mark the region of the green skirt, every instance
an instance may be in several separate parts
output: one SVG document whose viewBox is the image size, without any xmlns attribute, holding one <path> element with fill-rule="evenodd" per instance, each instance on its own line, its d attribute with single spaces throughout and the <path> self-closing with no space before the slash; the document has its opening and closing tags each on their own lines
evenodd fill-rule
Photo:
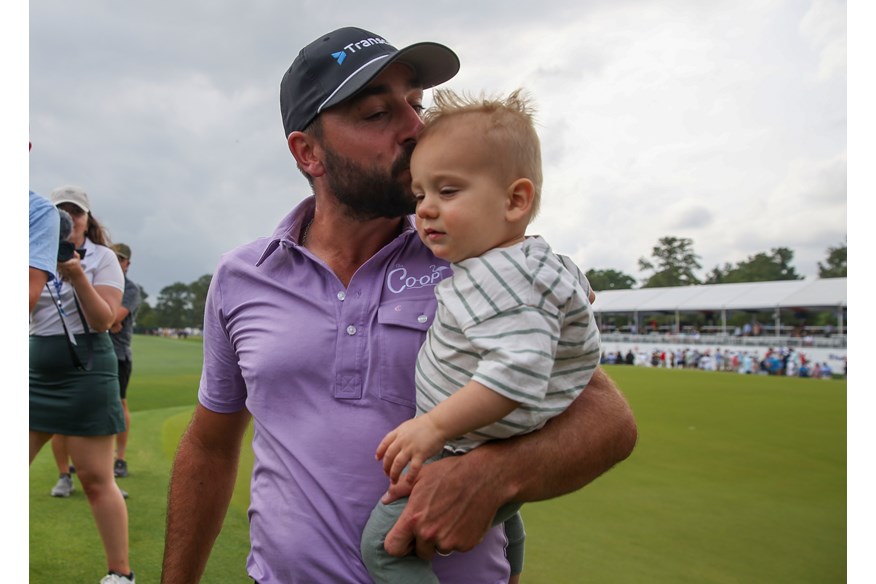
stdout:
<svg viewBox="0 0 876 584">
<path fill-rule="evenodd" d="M 29 343 L 30 411 L 29 430 L 76 436 L 99 436 L 116 434 L 126 429 L 121 402 L 116 357 L 109 333 L 91 334 L 91 350 L 92 367 L 88 372 L 76 368 L 71 357 L 65 335 L 43 336 L 31 336 Z M 85 334 L 76 335 L 76 351 L 81 363 L 86 364 L 89 358 L 89 344 Z"/>
</svg>

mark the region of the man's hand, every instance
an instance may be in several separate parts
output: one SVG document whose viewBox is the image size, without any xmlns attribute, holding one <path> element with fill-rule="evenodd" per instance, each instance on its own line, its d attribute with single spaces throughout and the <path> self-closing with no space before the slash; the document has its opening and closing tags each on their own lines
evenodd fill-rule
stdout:
<svg viewBox="0 0 876 584">
<path fill-rule="evenodd" d="M 384 470 L 393 483 L 397 483 L 405 467 L 410 464 L 406 478 L 409 483 L 415 482 L 425 460 L 439 453 L 443 447 L 445 441 L 436 427 L 431 423 L 430 416 L 426 415 L 406 421 L 385 436 L 377 448 L 376 455 L 376 460 L 383 460 Z"/>
<path fill-rule="evenodd" d="M 382 499 L 384 503 L 405 496 L 410 497 L 403 513 L 385 539 L 385 548 L 391 555 L 402 556 L 409 553 L 414 542 L 417 555 L 426 560 L 431 559 L 436 548 L 445 551 L 469 551 L 482 541 L 492 524 L 496 509 L 504 502 L 503 495 L 490 478 L 478 468 L 478 448 L 463 456 L 447 457 L 424 466 L 414 482 L 402 481 L 390 486 L 390 490 Z"/>
<path fill-rule="evenodd" d="M 551 420 L 540 430 L 521 436 L 487 443 L 461 456 L 448 457 L 424 467 L 412 485 L 405 480 L 393 485 L 381 501 L 385 503 L 402 496 L 410 496 L 405 511 L 385 540 L 385 547 L 392 555 L 403 555 L 415 540 L 417 555 L 425 559 L 430 558 L 436 547 L 444 552 L 469 550 L 482 540 L 500 506 L 511 501 L 526 502 L 544 500 L 572 492 L 587 484 L 630 455 L 636 442 L 637 429 L 629 406 L 612 381 L 601 369 L 597 369 L 587 387 L 566 411 Z"/>
</svg>

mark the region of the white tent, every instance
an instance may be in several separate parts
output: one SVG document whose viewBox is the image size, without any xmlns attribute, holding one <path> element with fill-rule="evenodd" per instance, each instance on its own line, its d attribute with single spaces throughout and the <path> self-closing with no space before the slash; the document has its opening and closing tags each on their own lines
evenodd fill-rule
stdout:
<svg viewBox="0 0 876 584">
<path fill-rule="evenodd" d="M 702 285 L 643 289 L 598 291 L 594 309 L 598 315 L 626 313 L 632 313 L 636 322 L 640 313 L 675 313 L 677 323 L 681 312 L 720 311 L 722 316 L 722 325 L 726 328 L 726 314 L 731 311 L 748 310 L 775 310 L 777 330 L 779 329 L 781 309 L 810 309 L 836 310 L 838 315 L 838 332 L 844 332 L 844 312 L 847 307 L 847 278 L 832 278 L 743 283 Z"/>
</svg>

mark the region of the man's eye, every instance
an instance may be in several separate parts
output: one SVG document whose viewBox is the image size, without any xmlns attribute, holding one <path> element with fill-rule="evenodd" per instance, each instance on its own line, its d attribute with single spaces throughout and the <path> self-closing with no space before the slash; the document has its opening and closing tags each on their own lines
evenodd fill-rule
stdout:
<svg viewBox="0 0 876 584">
<path fill-rule="evenodd" d="M 378 111 L 367 115 L 365 119 L 370 120 L 378 120 L 385 116 L 388 113 L 385 111 Z"/>
<path fill-rule="evenodd" d="M 412 103 L 411 106 L 418 114 L 422 114 L 425 110 L 425 108 L 422 104 L 418 103 Z"/>
</svg>

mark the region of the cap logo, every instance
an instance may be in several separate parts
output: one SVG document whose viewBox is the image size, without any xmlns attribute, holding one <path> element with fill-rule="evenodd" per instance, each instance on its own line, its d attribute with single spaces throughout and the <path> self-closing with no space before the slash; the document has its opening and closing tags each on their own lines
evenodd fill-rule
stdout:
<svg viewBox="0 0 876 584">
<path fill-rule="evenodd" d="M 346 45 L 343 51 L 332 53 L 332 57 L 336 60 L 339 65 L 342 65 L 347 56 L 347 52 L 351 53 L 355 53 L 359 50 L 372 46 L 380 44 L 388 44 L 388 41 L 380 37 L 368 37 L 368 38 Z"/>
</svg>

